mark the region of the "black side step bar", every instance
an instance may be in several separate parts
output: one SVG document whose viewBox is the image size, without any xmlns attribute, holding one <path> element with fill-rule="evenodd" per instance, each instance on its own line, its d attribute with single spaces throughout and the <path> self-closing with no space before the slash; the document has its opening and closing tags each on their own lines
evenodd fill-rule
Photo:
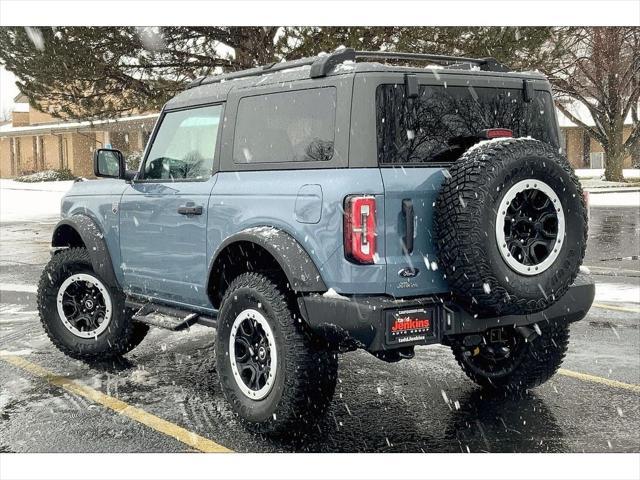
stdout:
<svg viewBox="0 0 640 480">
<path fill-rule="evenodd" d="M 195 324 L 216 328 L 217 323 L 215 318 L 204 314 L 174 307 L 151 302 L 147 302 L 130 299 L 126 299 L 126 307 L 137 310 L 132 318 L 137 321 L 152 326 L 173 331 L 179 331 L 184 330 Z"/>
</svg>

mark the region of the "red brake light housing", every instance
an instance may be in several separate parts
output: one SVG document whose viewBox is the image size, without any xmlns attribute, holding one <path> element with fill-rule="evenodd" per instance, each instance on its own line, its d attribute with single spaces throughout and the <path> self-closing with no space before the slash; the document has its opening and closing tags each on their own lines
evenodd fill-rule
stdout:
<svg viewBox="0 0 640 480">
<path fill-rule="evenodd" d="M 354 195 L 346 197 L 344 205 L 344 242 L 345 256 L 350 260 L 356 263 L 363 264 L 375 264 L 376 246 L 376 201 L 373 196 L 363 195 Z"/>
<path fill-rule="evenodd" d="M 493 128 L 482 131 L 482 136 L 487 139 L 502 138 L 509 138 L 513 137 L 513 131 L 509 129 L 501 128 Z"/>
</svg>

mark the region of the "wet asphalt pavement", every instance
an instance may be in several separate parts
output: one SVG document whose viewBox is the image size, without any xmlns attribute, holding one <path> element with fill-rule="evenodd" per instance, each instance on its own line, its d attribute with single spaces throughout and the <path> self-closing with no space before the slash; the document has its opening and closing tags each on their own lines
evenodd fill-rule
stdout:
<svg viewBox="0 0 640 480">
<path fill-rule="evenodd" d="M 584 320 L 572 325 L 570 348 L 561 374 L 519 399 L 491 396 L 466 379 L 447 348 L 440 346 L 418 348 L 415 359 L 394 364 L 384 363 L 361 351 L 342 355 L 336 394 L 326 418 L 309 433 L 274 439 L 248 434 L 235 419 L 219 388 L 213 352 L 215 330 L 197 326 L 188 331 L 175 333 L 154 329 L 140 346 L 117 363 L 89 364 L 69 359 L 54 349 L 40 327 L 32 291 L 49 256 L 48 246 L 55 219 L 28 223 L 2 223 L 0 229 L 0 452 L 177 452 L 194 450 L 181 441 L 56 386 L 1 359 L 10 353 L 57 374 L 91 387 L 235 451 L 248 452 L 296 451 L 334 452 L 640 452 L 640 312 L 640 298 L 616 297 L 619 292 L 637 292 L 640 285 L 640 260 L 610 260 L 640 253 L 640 211 L 631 207 L 592 208 L 590 239 L 585 262 L 604 289 L 596 301 L 617 309 L 593 308 Z"/>
</svg>

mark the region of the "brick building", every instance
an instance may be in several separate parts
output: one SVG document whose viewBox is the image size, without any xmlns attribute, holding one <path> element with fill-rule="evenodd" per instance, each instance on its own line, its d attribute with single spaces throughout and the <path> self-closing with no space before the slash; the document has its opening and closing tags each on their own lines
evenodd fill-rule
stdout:
<svg viewBox="0 0 640 480">
<path fill-rule="evenodd" d="M 576 125 L 567 117 L 562 112 L 558 110 L 558 119 L 562 137 L 563 146 L 567 156 L 571 164 L 574 168 L 586 169 L 590 168 L 597 169 L 604 168 L 605 162 L 604 151 L 599 142 L 589 136 L 585 129 Z M 567 107 L 572 114 L 588 126 L 594 126 L 594 122 L 591 115 L 586 107 L 581 103 L 576 102 L 571 104 Z M 624 131 L 624 138 L 626 141 L 632 130 L 632 125 L 631 112 L 625 120 Z M 631 156 L 627 156 L 624 161 L 623 168 L 632 168 L 632 160 Z"/>
<path fill-rule="evenodd" d="M 0 126 L 0 178 L 8 178 L 43 170 L 67 168 L 78 176 L 93 176 L 92 156 L 95 149 L 110 145 L 128 155 L 143 151 L 158 114 L 142 114 L 111 120 L 104 120 L 89 122 L 62 121 L 38 110 L 29 105 L 25 96 L 17 95 L 11 121 Z"/>
<path fill-rule="evenodd" d="M 92 156 L 94 149 L 109 145 L 122 151 L 127 155 L 142 152 L 159 114 L 143 114 L 120 118 L 116 120 L 103 120 L 91 122 L 70 122 L 57 119 L 30 106 L 23 95 L 19 95 L 16 99 L 11 122 L 0 126 L 0 178 L 10 178 L 23 174 L 52 169 L 69 168 L 76 176 L 93 176 Z M 573 168 L 604 168 L 604 155 L 602 147 L 597 141 L 589 137 L 585 130 L 572 122 L 558 110 L 558 116 L 563 145 Z M 593 125 L 593 121 L 587 109 L 582 104 L 577 103 L 570 105 L 570 111 L 578 118 L 588 125 Z M 625 123 L 625 140 L 631 132 L 631 114 Z M 625 159 L 624 168 L 631 168 L 632 160 L 630 156 Z"/>
</svg>

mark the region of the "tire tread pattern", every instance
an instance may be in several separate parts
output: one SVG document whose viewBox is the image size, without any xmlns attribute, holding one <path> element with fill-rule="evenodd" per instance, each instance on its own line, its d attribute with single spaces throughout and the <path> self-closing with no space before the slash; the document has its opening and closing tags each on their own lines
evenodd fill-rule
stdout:
<svg viewBox="0 0 640 480">
<path fill-rule="evenodd" d="M 461 342 L 453 342 L 451 347 L 456 360 L 466 375 L 477 384 L 483 387 L 494 390 L 503 390 L 510 393 L 520 392 L 537 387 L 551 378 L 557 371 L 564 359 L 568 348 L 569 338 L 569 325 L 564 322 L 551 320 L 538 325 L 542 334 L 532 341 L 525 344 L 525 352 L 520 362 L 510 374 L 498 378 L 485 376 L 479 374 L 468 366 L 464 356 L 464 348 Z"/>
<path fill-rule="evenodd" d="M 232 301 L 238 289 L 243 288 L 254 289 L 267 301 L 275 313 L 283 337 L 281 342 L 286 345 L 284 349 L 285 383 L 283 396 L 279 403 L 275 416 L 261 423 L 247 421 L 240 415 L 242 423 L 250 430 L 256 433 L 277 434 L 308 425 L 320 416 L 329 406 L 335 390 L 338 365 L 336 353 L 317 348 L 309 336 L 295 321 L 293 304 L 267 276 L 257 273 L 246 273 L 237 277 L 228 288 L 221 303 L 221 319 L 225 305 Z M 228 401 L 234 406 L 234 410 L 242 412 L 243 405 L 235 398 L 235 393 L 228 388 L 222 388 Z M 223 384 L 236 381 L 231 377 L 230 370 L 218 368 Z M 225 361 L 224 357 L 218 356 L 218 361 Z"/>
<path fill-rule="evenodd" d="M 567 160 L 548 144 L 528 138 L 519 138 L 487 143 L 470 150 L 450 168 L 437 200 L 434 218 L 435 233 L 440 259 L 446 272 L 446 277 L 452 292 L 473 310 L 481 313 L 502 314 L 520 314 L 541 311 L 563 296 L 578 274 L 578 266 L 571 274 L 569 280 L 559 289 L 546 296 L 541 295 L 537 300 L 521 298 L 508 292 L 500 285 L 481 246 L 481 240 L 486 234 L 487 227 L 479 221 L 482 209 L 487 208 L 491 198 L 488 185 L 502 171 L 511 168 L 514 159 L 536 156 L 543 157 L 545 162 L 558 164 L 569 179 L 580 196 L 583 207 L 584 225 L 583 240 L 579 254 L 579 264 L 584 258 L 588 228 L 587 212 L 580 183 Z M 484 283 L 490 286 L 490 292 L 485 291 Z"/>
<path fill-rule="evenodd" d="M 37 306 L 41 323 L 47 335 L 55 347 L 69 357 L 82 360 L 88 360 L 107 359 L 120 356 L 130 351 L 142 342 L 148 331 L 148 326 L 131 320 L 124 309 L 124 297 L 122 292 L 109 288 L 114 308 L 111 324 L 102 335 L 109 335 L 108 349 L 99 350 L 88 348 L 80 343 L 74 346 L 70 345 L 57 335 L 51 322 L 60 322 L 57 311 L 47 304 L 47 300 L 57 296 L 57 290 L 53 288 L 57 281 L 62 279 L 70 267 L 79 266 L 92 271 L 90 255 L 85 248 L 70 248 L 55 254 L 46 266 L 39 280 L 37 291 Z M 121 307 L 118 311 L 117 306 Z"/>
</svg>

